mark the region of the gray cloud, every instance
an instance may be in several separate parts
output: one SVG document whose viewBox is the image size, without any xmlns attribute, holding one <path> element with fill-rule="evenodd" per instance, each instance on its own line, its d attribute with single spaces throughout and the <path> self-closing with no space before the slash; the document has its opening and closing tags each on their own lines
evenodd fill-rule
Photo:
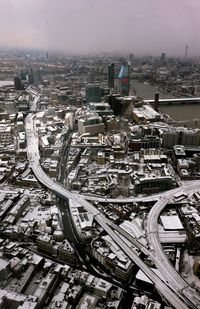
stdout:
<svg viewBox="0 0 200 309">
<path fill-rule="evenodd" d="M 24 47 L 33 47 L 47 49 L 59 49 L 69 52 L 89 52 L 130 51 L 136 54 L 159 54 L 163 51 L 170 55 L 183 55 L 186 44 L 190 45 L 188 51 L 191 56 L 200 54 L 200 42 L 199 38 L 200 20 L 200 0 L 83 0 L 0 0 L 0 7 L 1 16 L 0 21 L 0 44 L 4 45 Z"/>
</svg>

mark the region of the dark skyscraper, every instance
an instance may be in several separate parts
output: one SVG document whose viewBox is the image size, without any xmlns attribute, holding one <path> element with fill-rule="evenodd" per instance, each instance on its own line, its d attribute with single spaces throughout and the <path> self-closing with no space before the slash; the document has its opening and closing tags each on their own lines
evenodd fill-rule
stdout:
<svg viewBox="0 0 200 309">
<path fill-rule="evenodd" d="M 88 73 L 88 83 L 90 84 L 95 83 L 95 73 L 96 72 L 92 71 Z"/>
<path fill-rule="evenodd" d="M 86 86 L 86 101 L 87 103 L 92 102 L 100 102 L 101 100 L 101 88 L 99 84 L 89 84 L 87 85 Z"/>
<path fill-rule="evenodd" d="M 131 54 L 129 54 L 129 61 L 132 66 L 134 56 L 131 52 Z"/>
<path fill-rule="evenodd" d="M 45 52 L 45 59 L 47 62 L 49 58 L 48 53 L 49 52 Z"/>
<path fill-rule="evenodd" d="M 154 104 L 154 108 L 157 113 L 159 110 L 159 94 L 158 90 L 155 94 Z"/>
<path fill-rule="evenodd" d="M 34 83 L 34 80 L 33 71 L 31 68 L 28 72 L 28 83 L 29 85 Z"/>
<path fill-rule="evenodd" d="M 114 68 L 114 63 L 113 63 L 109 65 L 108 68 L 108 87 L 110 88 L 114 88 L 114 81 L 115 77 Z"/>
<path fill-rule="evenodd" d="M 187 59 L 188 53 L 188 45 L 186 45 L 185 54 L 185 59 Z"/>
<path fill-rule="evenodd" d="M 27 71 L 21 71 L 20 78 L 22 82 L 27 82 Z"/>
<path fill-rule="evenodd" d="M 21 79 L 17 76 L 15 76 L 14 79 L 14 85 L 16 90 L 22 90 L 25 88 L 22 86 Z"/>
<path fill-rule="evenodd" d="M 128 96 L 129 94 L 129 85 L 130 81 L 129 66 L 127 65 L 122 65 L 122 66 L 119 73 L 118 78 L 118 86 L 119 92 L 121 96 Z"/>
<path fill-rule="evenodd" d="M 161 62 L 164 63 L 166 59 L 165 60 L 166 54 L 164 53 L 162 53 L 160 59 Z"/>
</svg>

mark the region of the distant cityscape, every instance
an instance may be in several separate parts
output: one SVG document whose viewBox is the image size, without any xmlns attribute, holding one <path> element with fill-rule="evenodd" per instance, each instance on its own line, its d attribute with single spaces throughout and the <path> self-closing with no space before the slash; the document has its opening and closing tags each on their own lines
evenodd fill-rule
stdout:
<svg viewBox="0 0 200 309">
<path fill-rule="evenodd" d="M 200 308 L 200 74 L 200 58 L 189 58 L 187 45 L 183 58 L 171 58 L 163 51 L 159 57 L 141 57 L 133 54 L 121 55 L 106 53 L 95 55 L 67 55 L 44 51 L 13 49 L 0 49 L 0 243 L 0 308 L 35 309 L 45 308 L 78 309 L 108 308 L 113 309 L 169 309 Z"/>
</svg>

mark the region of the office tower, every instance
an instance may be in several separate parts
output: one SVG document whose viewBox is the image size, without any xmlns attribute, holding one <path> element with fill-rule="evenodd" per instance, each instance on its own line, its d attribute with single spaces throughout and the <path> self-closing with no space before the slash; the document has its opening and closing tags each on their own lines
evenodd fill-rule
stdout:
<svg viewBox="0 0 200 309">
<path fill-rule="evenodd" d="M 158 90 L 155 94 L 154 104 L 154 108 L 157 113 L 159 110 L 159 95 Z"/>
<path fill-rule="evenodd" d="M 165 60 L 166 54 L 165 53 L 161 53 L 161 55 L 160 59 L 161 63 L 164 63 L 166 59 Z"/>
<path fill-rule="evenodd" d="M 133 62 L 134 55 L 132 53 L 130 54 L 129 55 L 129 61 L 131 65 Z"/>
<path fill-rule="evenodd" d="M 109 65 L 108 68 L 108 87 L 110 88 L 114 88 L 114 81 L 115 77 L 114 70 L 114 63 L 113 63 Z"/>
<path fill-rule="evenodd" d="M 109 95 L 105 97 L 104 96 L 105 102 L 109 103 L 110 106 L 113 111 L 114 115 L 117 116 L 121 114 L 122 106 L 122 98 L 118 95 L 120 94 L 111 94 Z"/>
<path fill-rule="evenodd" d="M 48 53 L 47 51 L 45 54 L 45 59 L 47 62 L 49 58 Z"/>
<path fill-rule="evenodd" d="M 188 45 L 186 45 L 185 54 L 185 59 L 187 59 L 188 51 Z"/>
<path fill-rule="evenodd" d="M 27 71 L 21 71 L 20 78 L 22 83 L 23 82 L 27 82 Z"/>
<path fill-rule="evenodd" d="M 86 85 L 86 100 L 87 104 L 89 102 L 100 102 L 101 100 L 101 89 L 100 85 L 96 83 L 97 84 L 90 84 Z"/>
<path fill-rule="evenodd" d="M 129 85 L 130 81 L 129 66 L 124 64 L 121 68 L 118 76 L 118 89 L 121 96 L 128 96 L 129 94 Z"/>
<path fill-rule="evenodd" d="M 95 73 L 92 71 L 88 73 L 88 83 L 90 84 L 95 83 Z"/>
<path fill-rule="evenodd" d="M 36 85 L 41 83 L 42 81 L 42 73 L 39 69 L 38 71 L 34 71 L 33 77 L 34 81 L 34 85 L 35 83 Z"/>
<path fill-rule="evenodd" d="M 33 71 L 31 68 L 28 72 L 28 83 L 29 85 L 34 83 L 34 80 Z"/>
<path fill-rule="evenodd" d="M 14 79 L 14 85 L 16 90 L 23 90 L 24 89 L 21 83 L 21 79 L 17 76 L 15 76 Z"/>
</svg>

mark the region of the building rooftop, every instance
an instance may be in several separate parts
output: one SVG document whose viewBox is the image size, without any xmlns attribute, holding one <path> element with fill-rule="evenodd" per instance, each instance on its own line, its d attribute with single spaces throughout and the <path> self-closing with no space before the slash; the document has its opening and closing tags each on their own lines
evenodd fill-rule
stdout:
<svg viewBox="0 0 200 309">
<path fill-rule="evenodd" d="M 162 215 L 160 218 L 162 223 L 165 230 L 182 230 L 184 229 L 182 224 L 178 216 L 179 215 L 172 215 L 166 216 Z"/>
</svg>

